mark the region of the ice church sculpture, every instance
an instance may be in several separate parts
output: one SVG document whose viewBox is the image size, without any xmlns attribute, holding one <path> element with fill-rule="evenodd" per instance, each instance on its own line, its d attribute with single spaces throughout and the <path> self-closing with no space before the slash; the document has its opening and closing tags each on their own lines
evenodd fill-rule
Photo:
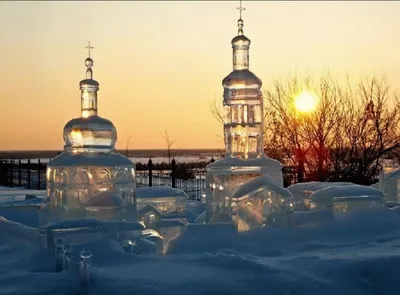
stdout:
<svg viewBox="0 0 400 295">
<path fill-rule="evenodd" d="M 249 70 L 249 52 L 250 40 L 243 34 L 243 21 L 240 14 L 244 8 L 239 5 L 240 17 L 238 21 L 238 34 L 232 39 L 233 57 L 233 70 L 222 82 L 224 89 L 223 99 L 224 111 L 224 123 L 225 157 L 208 165 L 206 169 L 206 223 L 232 222 L 234 219 L 243 221 L 244 215 L 248 216 L 247 223 L 252 226 L 238 226 L 239 231 L 263 225 L 265 217 L 259 216 L 260 210 L 267 199 L 278 203 L 282 211 L 286 211 L 285 207 L 291 194 L 283 188 L 282 166 L 280 162 L 265 156 L 263 149 L 263 130 L 264 126 L 263 113 L 263 99 L 261 91 L 262 81 Z M 237 189 L 242 186 L 248 186 L 249 190 L 242 194 Z M 272 186 L 279 189 L 269 191 L 262 188 L 271 188 Z M 276 198 L 269 197 L 272 193 L 280 197 Z M 253 179 L 263 177 L 254 182 Z"/>
<path fill-rule="evenodd" d="M 99 83 L 93 79 L 93 60 L 90 56 L 90 43 L 87 48 L 89 52 L 89 57 L 85 59 L 86 71 L 86 78 L 79 83 L 81 94 L 81 116 L 71 120 L 65 125 L 63 133 L 65 144 L 64 149 L 65 151 L 49 162 L 47 166 L 47 197 L 41 209 L 41 224 L 46 224 L 50 222 L 90 217 L 102 220 L 123 220 L 136 205 L 135 194 L 136 185 L 135 180 L 135 166 L 133 162 L 115 151 L 115 146 L 117 139 L 117 132 L 112 122 L 98 115 L 98 104 L 97 93 L 99 89 Z"/>
</svg>

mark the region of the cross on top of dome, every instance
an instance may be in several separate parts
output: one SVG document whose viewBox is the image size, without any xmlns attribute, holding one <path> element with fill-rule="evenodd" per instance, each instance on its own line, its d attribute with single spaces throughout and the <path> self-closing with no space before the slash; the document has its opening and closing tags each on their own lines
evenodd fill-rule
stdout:
<svg viewBox="0 0 400 295">
<path fill-rule="evenodd" d="M 242 11 L 247 9 L 243 7 L 242 6 L 242 1 L 240 0 L 240 6 L 235 9 L 238 9 L 239 10 L 239 14 L 238 27 L 238 35 L 243 35 L 243 28 Z"/>
<path fill-rule="evenodd" d="M 88 41 L 88 45 L 84 48 L 88 49 L 88 58 L 86 58 L 85 63 L 86 68 L 87 66 L 86 75 L 86 79 L 92 80 L 93 78 L 93 72 L 91 68 L 93 67 L 93 63 L 94 63 L 93 59 L 90 57 L 91 49 L 95 48 L 90 45 L 90 41 Z"/>
<path fill-rule="evenodd" d="M 88 41 L 88 45 L 84 48 L 88 49 L 88 56 L 90 59 L 90 55 L 91 49 L 93 49 L 95 48 L 90 45 L 90 41 Z"/>
</svg>

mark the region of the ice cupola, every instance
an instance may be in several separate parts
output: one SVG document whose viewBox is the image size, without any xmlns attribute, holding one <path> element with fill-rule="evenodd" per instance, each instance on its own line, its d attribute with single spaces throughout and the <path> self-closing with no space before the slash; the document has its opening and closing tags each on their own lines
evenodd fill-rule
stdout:
<svg viewBox="0 0 400 295">
<path fill-rule="evenodd" d="M 94 62 L 90 55 L 90 42 L 88 46 L 89 54 L 85 61 L 86 77 L 79 84 L 81 95 L 81 116 L 71 120 L 65 125 L 63 135 L 65 143 L 64 149 L 65 151 L 50 161 L 47 167 L 47 191 L 48 197 L 42 209 L 42 223 L 53 221 L 86 217 L 93 217 L 101 219 L 125 219 L 127 213 L 136 206 L 135 191 L 136 187 L 135 178 L 135 165 L 127 158 L 115 151 L 115 146 L 117 138 L 117 132 L 112 122 L 98 115 L 98 102 L 97 93 L 99 89 L 99 83 L 93 79 L 93 68 Z"/>
<path fill-rule="evenodd" d="M 282 167 L 281 163 L 264 155 L 264 144 L 263 99 L 261 90 L 262 82 L 256 75 L 249 70 L 249 55 L 250 39 L 244 35 L 242 13 L 243 8 L 240 0 L 238 27 L 237 35 L 231 41 L 233 52 L 233 71 L 223 79 L 224 132 L 225 148 L 225 157 L 208 165 L 206 171 L 206 222 L 231 222 L 236 212 L 243 212 L 234 208 L 242 207 L 241 202 L 246 199 L 253 211 L 258 213 L 246 213 L 249 217 L 259 214 L 262 208 L 258 205 L 263 197 L 241 197 L 241 186 L 248 185 L 252 188 L 256 185 L 260 185 L 260 192 L 262 187 L 283 187 Z M 266 177 L 261 181 L 255 181 L 250 184 L 245 184 L 258 177 Z M 269 181 L 271 182 L 271 186 L 264 185 Z M 255 199 L 254 204 L 248 200 Z"/>
<path fill-rule="evenodd" d="M 93 60 L 90 56 L 90 51 L 93 47 L 88 44 L 89 57 L 85 59 L 86 73 L 86 79 L 82 80 L 79 84 L 81 92 L 81 117 L 70 120 L 64 127 L 64 133 L 65 149 L 74 153 L 81 152 L 105 152 L 113 150 L 117 139 L 117 132 L 112 122 L 99 116 L 98 115 L 98 106 L 97 93 L 99 89 L 99 83 L 93 79 L 93 72 L 92 68 L 94 64 Z"/>
</svg>

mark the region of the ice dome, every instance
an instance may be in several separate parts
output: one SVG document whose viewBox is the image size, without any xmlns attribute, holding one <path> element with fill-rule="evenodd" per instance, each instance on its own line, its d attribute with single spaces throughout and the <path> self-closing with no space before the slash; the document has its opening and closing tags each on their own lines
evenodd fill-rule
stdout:
<svg viewBox="0 0 400 295">
<path fill-rule="evenodd" d="M 243 89 L 261 89 L 262 85 L 262 81 L 253 73 L 249 70 L 239 70 L 237 71 L 233 71 L 227 76 L 223 79 L 222 84 L 225 89 L 223 90 L 228 91 L 236 89 L 239 89 L 243 91 Z M 258 92 L 254 91 L 254 94 L 261 94 Z"/>
<path fill-rule="evenodd" d="M 245 35 L 238 35 L 233 38 L 231 42 L 233 48 L 238 48 L 246 46 L 250 46 L 251 41 L 250 41 L 249 37 L 248 39 Z"/>
<path fill-rule="evenodd" d="M 64 127 L 64 132 L 65 149 L 76 152 L 81 151 L 96 152 L 102 150 L 110 151 L 114 149 L 117 138 L 117 132 L 112 122 L 97 115 L 94 115 L 87 118 L 83 117 L 72 119 Z"/>
<path fill-rule="evenodd" d="M 249 46 L 251 42 L 249 38 L 246 37 L 243 33 L 243 29 L 244 23 L 240 14 L 240 17 L 237 22 L 238 30 L 237 36 L 234 37 L 231 42 L 232 46 L 235 50 L 235 48 L 247 47 Z M 243 8 L 239 8 L 241 14 L 241 10 L 243 10 Z"/>
</svg>

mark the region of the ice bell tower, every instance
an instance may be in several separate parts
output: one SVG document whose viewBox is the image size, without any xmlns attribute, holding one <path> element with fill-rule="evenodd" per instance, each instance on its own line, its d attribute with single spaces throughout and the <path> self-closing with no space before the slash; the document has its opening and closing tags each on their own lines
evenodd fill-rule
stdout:
<svg viewBox="0 0 400 295">
<path fill-rule="evenodd" d="M 243 159 L 254 158 L 259 158 L 263 156 L 263 100 L 261 91 L 262 83 L 260 79 L 249 70 L 249 53 L 250 39 L 245 36 L 243 32 L 243 27 L 242 12 L 245 8 L 240 5 L 239 9 L 240 15 L 238 22 L 238 34 L 232 39 L 233 59 L 233 70 L 222 82 L 224 89 L 223 99 L 224 111 L 224 135 L 226 151 L 226 157 L 234 157 Z"/>
<path fill-rule="evenodd" d="M 263 130 L 264 126 L 263 117 L 263 99 L 261 91 L 262 83 L 260 79 L 249 70 L 249 53 L 250 39 L 244 36 L 242 14 L 243 8 L 240 0 L 238 27 L 237 35 L 231 41 L 233 52 L 233 71 L 222 80 L 224 91 L 223 96 L 224 120 L 225 157 L 208 165 L 206 169 L 206 223 L 231 222 L 239 218 L 240 212 L 247 212 L 244 214 L 253 214 L 238 208 L 249 206 L 256 209 L 252 210 L 261 216 L 259 202 L 263 197 L 254 197 L 254 202 L 241 196 L 243 186 L 255 191 L 265 189 L 265 181 L 270 182 L 272 186 L 282 188 L 283 184 L 282 169 L 281 163 L 264 155 Z M 255 182 L 250 185 L 248 183 L 257 177 L 264 177 L 268 180 Z M 261 222 L 257 217 L 257 225 Z"/>
</svg>

